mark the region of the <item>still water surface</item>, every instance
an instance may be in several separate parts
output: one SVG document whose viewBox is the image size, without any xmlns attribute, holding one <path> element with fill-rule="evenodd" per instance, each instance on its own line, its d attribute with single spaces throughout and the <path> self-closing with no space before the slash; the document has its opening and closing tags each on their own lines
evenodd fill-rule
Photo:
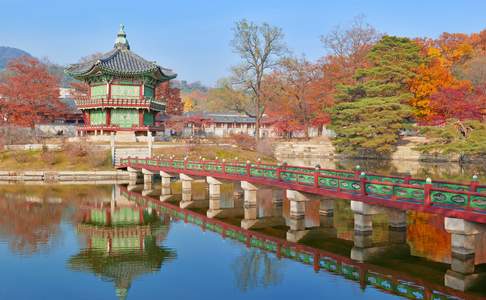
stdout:
<svg viewBox="0 0 486 300">
<path fill-rule="evenodd" d="M 316 273 L 312 265 L 264 250 L 209 230 L 202 230 L 202 226 L 183 221 L 168 211 L 142 205 L 124 196 L 122 188 L 115 186 L 33 186 L 11 185 L 0 188 L 0 299 L 132 299 L 155 298 L 182 299 L 327 299 L 385 299 L 400 298 L 397 293 L 374 287 L 370 278 L 367 283 L 321 269 Z M 478 298 L 484 292 L 480 287 L 467 294 L 457 294 L 443 286 L 443 276 L 449 267 L 450 253 L 450 237 L 443 229 L 442 219 L 432 215 L 408 214 L 407 251 L 396 247 L 368 264 L 355 264 L 362 268 L 377 268 L 384 277 L 411 279 L 429 292 L 433 291 L 447 299 L 446 294 Z M 348 261 L 353 242 L 353 227 L 352 214 L 346 204 L 339 204 L 336 208 L 330 232 L 327 227 L 307 237 L 303 243 L 317 251 L 326 251 L 339 261 Z M 388 228 L 382 217 L 377 216 L 373 239 L 377 243 L 387 244 Z M 274 238 L 283 238 L 287 229 L 284 225 L 259 231 L 259 234 Z M 259 203 L 261 214 L 271 214 L 272 207 L 262 199 Z M 319 214 L 310 214 L 308 222 L 319 222 Z M 239 224 L 241 217 L 223 220 L 233 224 Z M 288 204 L 284 201 L 282 213 L 285 217 Z M 178 199 L 175 195 L 172 204 L 176 208 Z M 205 214 L 204 207 L 196 210 Z"/>
</svg>

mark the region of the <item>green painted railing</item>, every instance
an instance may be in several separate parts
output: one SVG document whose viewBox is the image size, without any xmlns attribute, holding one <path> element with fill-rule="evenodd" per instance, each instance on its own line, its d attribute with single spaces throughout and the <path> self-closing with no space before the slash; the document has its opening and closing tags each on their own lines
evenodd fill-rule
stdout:
<svg viewBox="0 0 486 300">
<path fill-rule="evenodd" d="M 207 161 L 203 160 L 197 161 L 166 159 L 154 159 L 126 158 L 119 161 L 123 165 L 153 166 L 178 170 L 186 170 L 228 175 L 245 176 L 262 179 L 280 181 L 290 184 L 296 184 L 336 191 L 341 193 L 356 194 L 364 196 L 371 196 L 392 201 L 402 201 L 430 206 L 435 206 L 449 208 L 456 208 L 464 210 L 486 213 L 486 187 L 473 180 L 469 185 L 458 183 L 440 181 L 434 182 L 428 182 L 424 180 L 407 177 L 385 176 L 355 171 L 330 170 L 326 169 L 256 163 L 247 163 L 219 161 Z"/>
</svg>

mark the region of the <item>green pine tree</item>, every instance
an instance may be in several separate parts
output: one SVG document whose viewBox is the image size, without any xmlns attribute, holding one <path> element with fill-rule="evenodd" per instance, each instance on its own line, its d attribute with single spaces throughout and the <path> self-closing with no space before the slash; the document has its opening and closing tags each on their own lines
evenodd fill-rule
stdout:
<svg viewBox="0 0 486 300">
<path fill-rule="evenodd" d="M 354 155 L 388 155 L 394 150 L 401 131 L 407 128 L 413 112 L 407 102 L 412 96 L 408 89 L 408 82 L 414 75 L 415 68 L 421 63 L 420 48 L 416 43 L 407 38 L 384 36 L 377 44 L 373 46 L 368 55 L 370 67 L 359 69 L 355 73 L 356 85 L 345 85 L 338 87 L 337 103 L 330 112 L 332 120 L 331 128 L 336 132 L 336 137 L 333 141 L 338 152 Z"/>
</svg>

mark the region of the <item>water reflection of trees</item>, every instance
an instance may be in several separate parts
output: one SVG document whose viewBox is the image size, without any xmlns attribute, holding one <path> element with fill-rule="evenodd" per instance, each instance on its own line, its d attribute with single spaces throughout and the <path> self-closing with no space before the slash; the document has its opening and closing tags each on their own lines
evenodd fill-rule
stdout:
<svg viewBox="0 0 486 300">
<path fill-rule="evenodd" d="M 109 196 L 109 189 L 86 187 L 77 187 L 77 192 L 73 194 L 72 187 L 66 186 L 35 186 L 13 185 L 11 186 L 1 186 L 0 191 L 0 239 L 8 240 L 7 241 L 11 250 L 16 253 L 31 255 L 39 251 L 47 251 L 52 243 L 56 240 L 61 238 L 61 231 L 59 226 L 62 220 L 64 211 L 69 204 L 78 204 L 80 199 L 93 198 L 96 196 Z"/>
<path fill-rule="evenodd" d="M 52 238 L 57 236 L 59 232 L 59 225 L 62 215 L 62 211 L 63 207 L 61 205 L 44 202 L 34 203 L 23 201 L 22 202 L 10 199 L 0 199 L 0 237 L 8 240 L 9 246 L 13 252 L 25 254 L 33 254 L 41 249 L 45 249 Z"/>
<path fill-rule="evenodd" d="M 234 272 L 237 286 L 240 290 L 245 291 L 261 286 L 266 287 L 279 284 L 283 278 L 282 270 L 283 262 L 279 260 L 271 254 L 265 252 L 261 250 L 252 248 L 250 249 L 246 249 L 235 261 L 232 266 Z"/>
</svg>

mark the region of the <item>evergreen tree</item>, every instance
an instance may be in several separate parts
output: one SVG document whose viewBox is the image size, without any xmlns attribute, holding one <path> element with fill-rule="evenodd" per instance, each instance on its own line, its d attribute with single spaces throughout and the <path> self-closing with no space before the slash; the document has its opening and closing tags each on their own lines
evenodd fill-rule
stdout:
<svg viewBox="0 0 486 300">
<path fill-rule="evenodd" d="M 407 38 L 384 36 L 378 43 L 373 46 L 368 54 L 369 67 L 358 69 L 355 74 L 357 84 L 340 86 L 336 98 L 338 102 L 331 111 L 332 124 L 331 128 L 337 133 L 334 141 L 337 151 L 355 155 L 371 154 L 378 155 L 388 154 L 393 151 L 398 140 L 400 131 L 406 128 L 412 111 L 408 103 L 412 96 L 408 88 L 408 82 L 414 75 L 414 71 L 422 61 L 419 45 Z"/>
</svg>

